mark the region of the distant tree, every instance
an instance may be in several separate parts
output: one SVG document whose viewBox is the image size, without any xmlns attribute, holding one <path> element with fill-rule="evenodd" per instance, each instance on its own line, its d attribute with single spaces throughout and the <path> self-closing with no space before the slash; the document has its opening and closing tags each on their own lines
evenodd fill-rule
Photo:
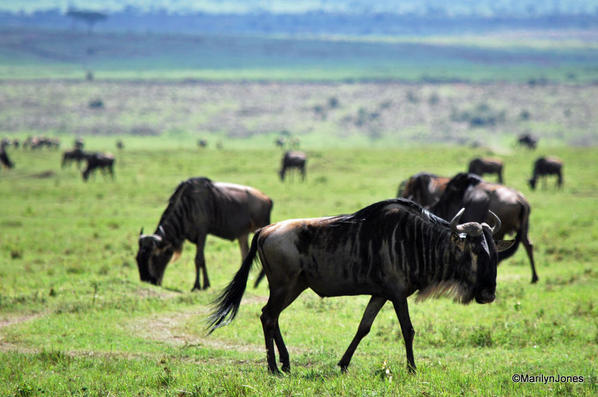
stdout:
<svg viewBox="0 0 598 397">
<path fill-rule="evenodd" d="M 76 20 L 80 20 L 88 25 L 88 33 L 91 33 L 94 24 L 101 21 L 107 19 L 107 14 L 95 11 L 85 10 L 71 8 L 67 11 L 66 15 Z"/>
</svg>

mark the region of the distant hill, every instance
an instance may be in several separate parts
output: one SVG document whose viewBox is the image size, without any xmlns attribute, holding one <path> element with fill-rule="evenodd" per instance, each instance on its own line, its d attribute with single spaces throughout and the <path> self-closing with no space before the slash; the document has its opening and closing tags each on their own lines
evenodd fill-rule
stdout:
<svg viewBox="0 0 598 397">
<path fill-rule="evenodd" d="M 167 1 L 145 0 L 127 0 L 117 1 L 95 0 L 26 0 L 12 0 L 0 3 L 0 10 L 15 12 L 23 11 L 29 13 L 42 10 L 57 9 L 64 11 L 69 7 L 92 9 L 113 12 L 137 9 L 142 12 L 162 12 L 168 14 L 186 14 L 199 12 L 217 14 L 249 14 L 253 13 L 298 14 L 309 12 L 316 12 L 363 15 L 368 14 L 389 14 L 419 16 L 442 16 L 455 17 L 459 16 L 498 17 L 529 17 L 575 15 L 596 15 L 598 11 L 598 2 L 594 0 L 558 0 L 548 1 L 526 0 L 453 0 L 449 2 L 441 0 L 320 0 L 269 1 L 259 0 L 171 0 Z"/>
</svg>

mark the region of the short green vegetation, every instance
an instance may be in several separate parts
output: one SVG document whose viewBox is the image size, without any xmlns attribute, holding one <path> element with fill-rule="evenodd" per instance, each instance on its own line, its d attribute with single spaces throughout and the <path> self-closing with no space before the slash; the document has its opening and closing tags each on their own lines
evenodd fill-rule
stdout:
<svg viewBox="0 0 598 397">
<path fill-rule="evenodd" d="M 530 286 L 530 268 L 522 249 L 498 268 L 497 300 L 489 305 L 459 305 L 445 298 L 417 303 L 410 299 L 411 316 L 416 332 L 414 348 L 418 374 L 408 375 L 400 327 L 390 304 L 385 307 L 358 349 L 347 374 L 342 375 L 336 365 L 357 327 L 368 297 L 321 298 L 307 291 L 281 315 L 281 328 L 291 355 L 292 374 L 275 378 L 267 373 L 259 313 L 269 294 L 266 281 L 258 289 L 248 288 L 237 320 L 207 337 L 204 324 L 212 301 L 232 277 L 241 262 L 237 244 L 209 237 L 205 255 L 213 288 L 192 294 L 194 246 L 187 244 L 181 258 L 167 268 L 162 288 L 140 283 L 135 258 L 139 228 L 152 231 L 177 183 L 193 175 L 255 186 L 274 198 L 273 220 L 349 213 L 376 201 L 393 197 L 401 180 L 422 169 L 448 176 L 465 169 L 468 160 L 489 150 L 437 145 L 405 148 L 334 149 L 329 145 L 308 145 L 307 181 L 278 181 L 276 173 L 282 153 L 269 139 L 243 150 L 243 141 L 225 142 L 222 150 L 213 144 L 202 150 L 189 135 L 164 134 L 158 137 L 118 136 L 126 147 L 118 152 L 114 137 L 87 137 L 86 149 L 114 152 L 116 159 L 115 180 L 98 173 L 85 184 L 75 166 L 60 169 L 61 151 L 7 149 L 17 168 L 0 172 L 0 395 L 185 396 L 224 395 L 238 396 L 321 395 L 369 396 L 392 395 L 462 395 L 593 396 L 597 394 L 598 319 L 596 258 L 598 254 L 598 173 L 596 148 L 542 147 L 536 152 L 510 146 L 491 154 L 504 160 L 506 184 L 522 191 L 532 205 L 530 237 L 534 243 L 540 283 Z M 546 188 L 531 192 L 526 184 L 535 157 L 541 154 L 557 155 L 565 161 L 565 189 L 555 191 L 551 180 Z M 584 376 L 584 383 L 513 383 L 514 374 Z M 61 135 L 64 148 L 71 145 L 73 135 Z"/>
</svg>

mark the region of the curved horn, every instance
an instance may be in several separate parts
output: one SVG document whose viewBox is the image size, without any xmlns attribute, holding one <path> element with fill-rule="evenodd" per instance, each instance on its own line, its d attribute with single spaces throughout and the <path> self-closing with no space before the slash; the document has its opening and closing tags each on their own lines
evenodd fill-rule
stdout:
<svg viewBox="0 0 598 397">
<path fill-rule="evenodd" d="M 494 226 L 491 228 L 493 235 L 497 233 L 501 229 L 502 223 L 500 219 L 495 213 L 490 210 L 489 209 L 489 213 L 494 220 Z"/>
<path fill-rule="evenodd" d="M 465 210 L 465 208 L 462 208 L 453 218 L 450 222 L 450 227 L 451 231 L 456 232 L 460 232 L 459 228 L 458 227 L 460 218 Z"/>
<path fill-rule="evenodd" d="M 162 226 L 161 224 L 158 228 L 158 230 L 162 236 L 165 236 L 165 232 L 163 227 Z"/>
</svg>

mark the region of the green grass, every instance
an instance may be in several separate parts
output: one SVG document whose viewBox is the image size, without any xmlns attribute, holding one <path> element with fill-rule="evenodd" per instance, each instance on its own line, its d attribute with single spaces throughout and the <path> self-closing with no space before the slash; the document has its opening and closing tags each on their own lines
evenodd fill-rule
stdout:
<svg viewBox="0 0 598 397">
<path fill-rule="evenodd" d="M 83 79 L 87 70 L 92 70 L 96 79 L 176 79 L 311 81 L 355 81 L 372 80 L 433 81 L 460 80 L 472 82 L 497 81 L 523 82 L 548 80 L 562 82 L 585 83 L 598 80 L 598 52 L 594 43 L 565 35 L 557 40 L 549 40 L 535 36 L 522 39 L 501 35 L 417 38 L 411 37 L 374 37 L 366 39 L 349 37 L 273 37 L 119 33 L 96 33 L 89 35 L 70 30 L 60 31 L 5 29 L 0 36 L 0 79 L 39 79 L 54 78 Z"/>
<path fill-rule="evenodd" d="M 211 302 L 229 281 L 241 262 L 237 244 L 209 237 L 205 255 L 213 288 L 192 294 L 194 246 L 187 244 L 181 259 L 167 267 L 163 288 L 140 283 L 135 258 L 139 229 L 153 230 L 175 186 L 187 177 L 205 175 L 213 179 L 253 185 L 274 198 L 273 220 L 349 213 L 375 201 L 393 197 L 400 180 L 423 169 L 448 176 L 465 168 L 465 163 L 478 151 L 450 146 L 414 147 L 407 149 L 308 149 L 308 181 L 281 184 L 276 175 L 281 153 L 273 149 L 241 149 L 244 141 L 237 141 L 230 150 L 196 149 L 191 139 L 163 136 L 155 138 L 123 136 L 126 150 L 116 153 L 116 179 L 97 175 L 85 184 L 75 168 L 60 169 L 60 152 L 9 150 L 17 168 L 0 173 L 0 395 L 235 395 L 530 395 L 593 395 L 597 394 L 598 314 L 595 259 L 598 254 L 598 172 L 595 148 L 551 147 L 550 152 L 565 161 L 565 189 L 530 191 L 526 185 L 534 155 L 522 148 L 503 155 L 506 183 L 524 192 L 532 206 L 530 237 L 533 241 L 540 283 L 530 286 L 530 267 L 522 249 L 498 268 L 497 300 L 492 304 L 462 306 L 444 298 L 417 304 L 410 298 L 410 312 L 416 333 L 414 348 L 418 374 L 408 375 L 399 325 L 391 305 L 386 305 L 357 351 L 347 374 L 341 375 L 336 363 L 352 339 L 368 297 L 321 298 L 307 291 L 281 315 L 281 328 L 291 355 L 292 375 L 279 377 L 267 375 L 259 313 L 268 295 L 266 281 L 256 291 L 249 286 L 237 320 L 207 337 L 204 330 Z M 534 375 L 583 375 L 585 383 L 514 384 L 510 377 L 520 373 Z M 114 138 L 96 137 L 85 139 L 89 149 L 113 150 Z M 54 172 L 47 178 L 34 177 L 45 170 Z"/>
</svg>

